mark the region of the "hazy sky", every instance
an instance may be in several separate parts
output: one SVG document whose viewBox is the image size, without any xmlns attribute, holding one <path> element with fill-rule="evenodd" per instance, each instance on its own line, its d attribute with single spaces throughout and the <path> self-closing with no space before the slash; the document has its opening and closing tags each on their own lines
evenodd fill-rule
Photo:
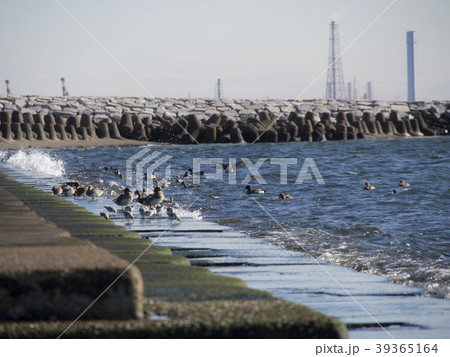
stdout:
<svg viewBox="0 0 450 357">
<path fill-rule="evenodd" d="M 81 24 L 155 97 L 209 97 L 214 97 L 216 79 L 222 78 L 225 98 L 296 98 L 328 66 L 329 29 L 332 19 L 339 25 L 341 50 L 345 49 L 393 0 L 238 0 L 215 1 L 211 0 L 95 0 L 58 0 Z M 12 92 L 16 94 L 61 95 L 61 77 L 65 77 L 67 89 L 73 96 L 149 96 L 52 0 L 0 0 L 1 27 L 0 38 L 0 95 L 6 95 L 5 80 L 9 78 Z M 450 53 L 449 0 L 398 0 L 342 57 L 345 82 L 356 80 L 358 93 L 362 96 L 366 90 L 366 83 L 371 80 L 375 99 L 406 100 L 406 31 L 416 31 L 416 100 L 450 99 Z M 301 98 L 306 99 L 325 97 L 326 72 Z"/>
</svg>

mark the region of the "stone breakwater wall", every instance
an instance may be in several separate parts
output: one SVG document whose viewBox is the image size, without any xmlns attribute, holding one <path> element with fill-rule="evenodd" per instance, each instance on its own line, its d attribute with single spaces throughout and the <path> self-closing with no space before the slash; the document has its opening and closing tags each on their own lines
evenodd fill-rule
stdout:
<svg viewBox="0 0 450 357">
<path fill-rule="evenodd" d="M 293 100 L 197 99 L 178 99 L 170 98 L 158 99 L 130 97 L 55 97 L 15 96 L 11 97 L 0 97 L 0 141 L 11 140 L 90 140 L 107 138 L 190 144 L 197 143 L 238 143 L 343 140 L 379 136 L 423 136 L 448 135 L 450 127 L 450 101 L 416 102 L 412 103 L 371 101 L 303 100 L 292 104 Z"/>
</svg>

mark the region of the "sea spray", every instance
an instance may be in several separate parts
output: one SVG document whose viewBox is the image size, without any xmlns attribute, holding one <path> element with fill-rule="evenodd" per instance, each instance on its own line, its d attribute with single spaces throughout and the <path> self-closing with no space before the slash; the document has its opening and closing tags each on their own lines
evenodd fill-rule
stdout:
<svg viewBox="0 0 450 357">
<path fill-rule="evenodd" d="M 10 166 L 33 172 L 47 174 L 53 176 L 63 176 L 65 173 L 64 164 L 65 164 L 63 160 L 52 158 L 48 153 L 38 150 L 27 151 L 19 150 L 21 151 L 14 152 L 6 161 Z"/>
</svg>

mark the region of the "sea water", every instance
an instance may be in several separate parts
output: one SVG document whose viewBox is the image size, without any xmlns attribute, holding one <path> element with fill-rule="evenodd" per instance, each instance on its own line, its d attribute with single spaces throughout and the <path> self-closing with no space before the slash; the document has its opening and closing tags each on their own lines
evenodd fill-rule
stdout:
<svg viewBox="0 0 450 357">
<path fill-rule="evenodd" d="M 450 137 L 431 138 L 410 138 L 374 139 L 313 143 L 260 143 L 252 145 L 222 144 L 189 146 L 153 144 L 143 147 L 122 147 L 19 151 L 2 152 L 0 158 L 9 165 L 33 172 L 46 172 L 54 177 L 49 184 L 57 185 L 66 180 L 77 180 L 85 184 L 103 188 L 106 196 L 114 197 L 130 184 L 134 188 L 147 185 L 136 179 L 137 166 L 141 161 L 143 172 L 154 164 L 156 176 L 161 179 L 168 174 L 172 177 L 172 184 L 163 190 L 166 196 L 172 196 L 196 218 L 218 223 L 246 233 L 252 237 L 261 238 L 268 244 L 280 245 L 288 249 L 305 251 L 313 257 L 325 259 L 333 264 L 349 267 L 359 271 L 387 276 L 397 283 L 422 287 L 429 295 L 450 299 L 449 275 L 450 221 L 449 217 L 450 181 Z M 198 179 L 200 188 L 182 189 L 173 178 L 196 165 L 206 174 Z M 250 163 L 237 168 L 235 172 L 229 174 L 216 164 L 230 161 Z M 247 195 L 245 187 L 248 183 L 254 187 L 268 189 L 265 194 Z M 293 196 L 291 200 L 279 200 L 280 192 Z M 120 169 L 124 180 L 110 170 L 111 166 Z M 365 181 L 377 188 L 369 191 L 363 189 Z M 399 187 L 400 179 L 410 183 L 410 187 Z M 188 185 L 193 185 L 193 177 L 185 179 Z M 138 158 L 131 163 L 133 155 Z"/>
</svg>

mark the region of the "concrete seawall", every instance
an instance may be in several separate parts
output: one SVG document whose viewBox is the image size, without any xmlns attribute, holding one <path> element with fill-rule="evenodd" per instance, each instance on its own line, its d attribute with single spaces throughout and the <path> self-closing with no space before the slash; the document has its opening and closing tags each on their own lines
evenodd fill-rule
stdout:
<svg viewBox="0 0 450 357">
<path fill-rule="evenodd" d="M 235 143 L 348 140 L 382 136 L 423 136 L 448 135 L 450 127 L 450 102 L 413 103 L 372 101 L 368 102 L 325 100 L 315 100 L 294 102 L 287 100 L 254 100 L 162 99 L 152 100 L 147 98 L 45 97 L 0 97 L 0 145 L 7 147 L 7 143 L 20 142 L 31 146 L 59 141 L 68 145 L 76 145 L 87 141 L 106 140 L 131 140 L 190 144 L 199 143 Z"/>
<path fill-rule="evenodd" d="M 48 338 L 57 337 L 64 332 L 64 337 L 209 338 L 338 338 L 347 336 L 345 325 L 337 320 L 305 307 L 274 298 L 270 293 L 248 288 L 242 280 L 212 274 L 208 269 L 191 265 L 185 257 L 173 255 L 169 248 L 153 245 L 151 240 L 142 239 L 139 235 L 91 213 L 77 205 L 16 181 L 0 171 L 0 217 L 3 230 L 0 236 L 0 291 L 3 297 L 0 312 L 0 337 L 30 338 Z M 127 271 L 130 262 L 145 251 L 144 255 Z M 92 307 L 83 312 L 106 288 L 105 293 Z M 82 319 L 66 330 L 75 318 L 81 315 Z M 124 274 L 114 282 L 123 270 Z"/>
</svg>

